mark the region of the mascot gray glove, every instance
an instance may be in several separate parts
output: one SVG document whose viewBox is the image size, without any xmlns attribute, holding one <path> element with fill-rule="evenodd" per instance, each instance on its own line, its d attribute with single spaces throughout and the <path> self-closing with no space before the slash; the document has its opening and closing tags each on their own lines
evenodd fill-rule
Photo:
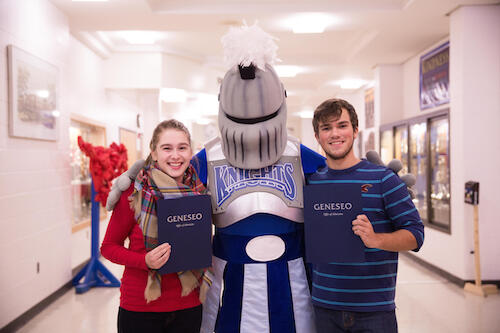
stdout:
<svg viewBox="0 0 500 333">
<path fill-rule="evenodd" d="M 123 191 L 126 191 L 135 179 L 140 170 L 144 167 L 145 161 L 141 159 L 136 161 L 128 170 L 119 176 L 114 180 L 106 202 L 106 208 L 108 211 L 112 211 L 119 200 Z"/>
<path fill-rule="evenodd" d="M 405 184 L 412 199 L 415 197 L 412 189 L 411 188 L 416 182 L 416 177 L 412 174 L 409 173 L 404 175 L 400 176 L 400 178 Z M 377 165 L 386 166 L 380 158 L 378 152 L 371 150 L 366 153 L 366 157 L 368 161 Z M 397 175 L 400 170 L 402 169 L 402 165 L 401 161 L 397 159 L 394 159 L 388 163 L 386 167 L 390 169 Z"/>
</svg>

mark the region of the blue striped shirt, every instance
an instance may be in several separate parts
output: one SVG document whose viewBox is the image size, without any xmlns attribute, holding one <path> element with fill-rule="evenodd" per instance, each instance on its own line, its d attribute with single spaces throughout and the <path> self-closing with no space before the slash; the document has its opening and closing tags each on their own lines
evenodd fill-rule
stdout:
<svg viewBox="0 0 500 333">
<path fill-rule="evenodd" d="M 366 248 L 365 253 L 366 262 L 362 263 L 341 263 L 319 264 L 313 265 L 312 283 L 312 297 L 314 305 L 340 310 L 364 312 L 379 311 L 387 311 L 395 308 L 394 302 L 398 260 L 398 253 Z M 410 231 L 414 236 L 418 245 L 414 251 L 418 251 L 422 245 L 424 238 L 424 228 L 419 215 L 408 193 L 406 186 L 392 170 L 363 160 L 356 165 L 344 170 L 321 169 L 308 177 L 308 184 L 342 183 L 347 184 L 361 184 L 365 190 L 362 194 L 362 200 L 363 212 L 371 222 L 375 232 L 387 233 L 402 229 Z"/>
</svg>

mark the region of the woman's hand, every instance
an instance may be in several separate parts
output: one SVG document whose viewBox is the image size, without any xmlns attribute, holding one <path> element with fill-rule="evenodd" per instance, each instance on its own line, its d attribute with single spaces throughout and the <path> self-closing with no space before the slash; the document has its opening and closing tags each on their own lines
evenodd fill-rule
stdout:
<svg viewBox="0 0 500 333">
<path fill-rule="evenodd" d="M 162 267 L 168 260 L 171 252 L 171 247 L 169 243 L 163 243 L 147 253 L 145 259 L 146 265 L 151 269 L 158 269 Z"/>
</svg>

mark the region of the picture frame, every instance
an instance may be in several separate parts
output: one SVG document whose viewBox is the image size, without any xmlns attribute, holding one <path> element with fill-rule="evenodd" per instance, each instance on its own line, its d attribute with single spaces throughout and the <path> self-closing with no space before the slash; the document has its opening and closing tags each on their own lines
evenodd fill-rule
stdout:
<svg viewBox="0 0 500 333">
<path fill-rule="evenodd" d="M 365 90 L 365 97 L 364 95 L 365 101 L 365 128 L 367 129 L 372 128 L 375 126 L 375 122 L 374 101 L 374 89 L 372 88 L 368 88 L 370 89 Z"/>
<path fill-rule="evenodd" d="M 8 45 L 7 49 L 8 57 L 8 79 L 9 129 L 9 135 L 13 137 L 42 140 L 57 141 L 59 134 L 59 71 L 57 67 L 35 56 L 12 45 Z"/>
<path fill-rule="evenodd" d="M 436 48 L 424 55 L 420 59 L 419 73 L 420 75 L 419 84 L 420 106 L 421 110 L 424 110 L 436 107 L 450 102 L 449 87 L 449 49 L 450 51 L 449 42 L 445 42 L 445 43 Z"/>
</svg>

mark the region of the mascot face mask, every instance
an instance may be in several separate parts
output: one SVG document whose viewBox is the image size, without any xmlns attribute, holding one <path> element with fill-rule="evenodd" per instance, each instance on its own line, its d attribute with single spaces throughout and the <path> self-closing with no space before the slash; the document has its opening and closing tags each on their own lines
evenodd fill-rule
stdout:
<svg viewBox="0 0 500 333">
<path fill-rule="evenodd" d="M 230 49 L 231 55 L 226 54 L 226 59 L 231 58 L 235 59 L 230 70 L 226 73 L 220 88 L 219 101 L 219 113 L 218 120 L 222 143 L 223 152 L 230 164 L 239 168 L 252 169 L 258 169 L 271 165 L 279 160 L 286 146 L 287 137 L 286 124 L 287 109 L 285 100 L 286 94 L 277 74 L 271 66 L 257 57 L 253 57 L 257 51 L 252 54 L 238 55 L 238 51 L 234 47 Z M 267 38 L 267 42 L 263 43 L 259 40 L 255 45 L 274 45 L 269 36 L 262 36 L 263 32 L 256 26 L 246 28 L 246 33 L 253 29 L 258 30 L 255 34 L 256 38 Z M 275 48 L 270 47 L 263 52 L 267 62 L 274 57 Z M 248 41 L 248 35 L 242 36 L 232 35 L 224 38 L 231 39 L 230 44 L 239 39 Z M 245 50 L 249 50 L 248 45 L 244 45 Z"/>
</svg>

